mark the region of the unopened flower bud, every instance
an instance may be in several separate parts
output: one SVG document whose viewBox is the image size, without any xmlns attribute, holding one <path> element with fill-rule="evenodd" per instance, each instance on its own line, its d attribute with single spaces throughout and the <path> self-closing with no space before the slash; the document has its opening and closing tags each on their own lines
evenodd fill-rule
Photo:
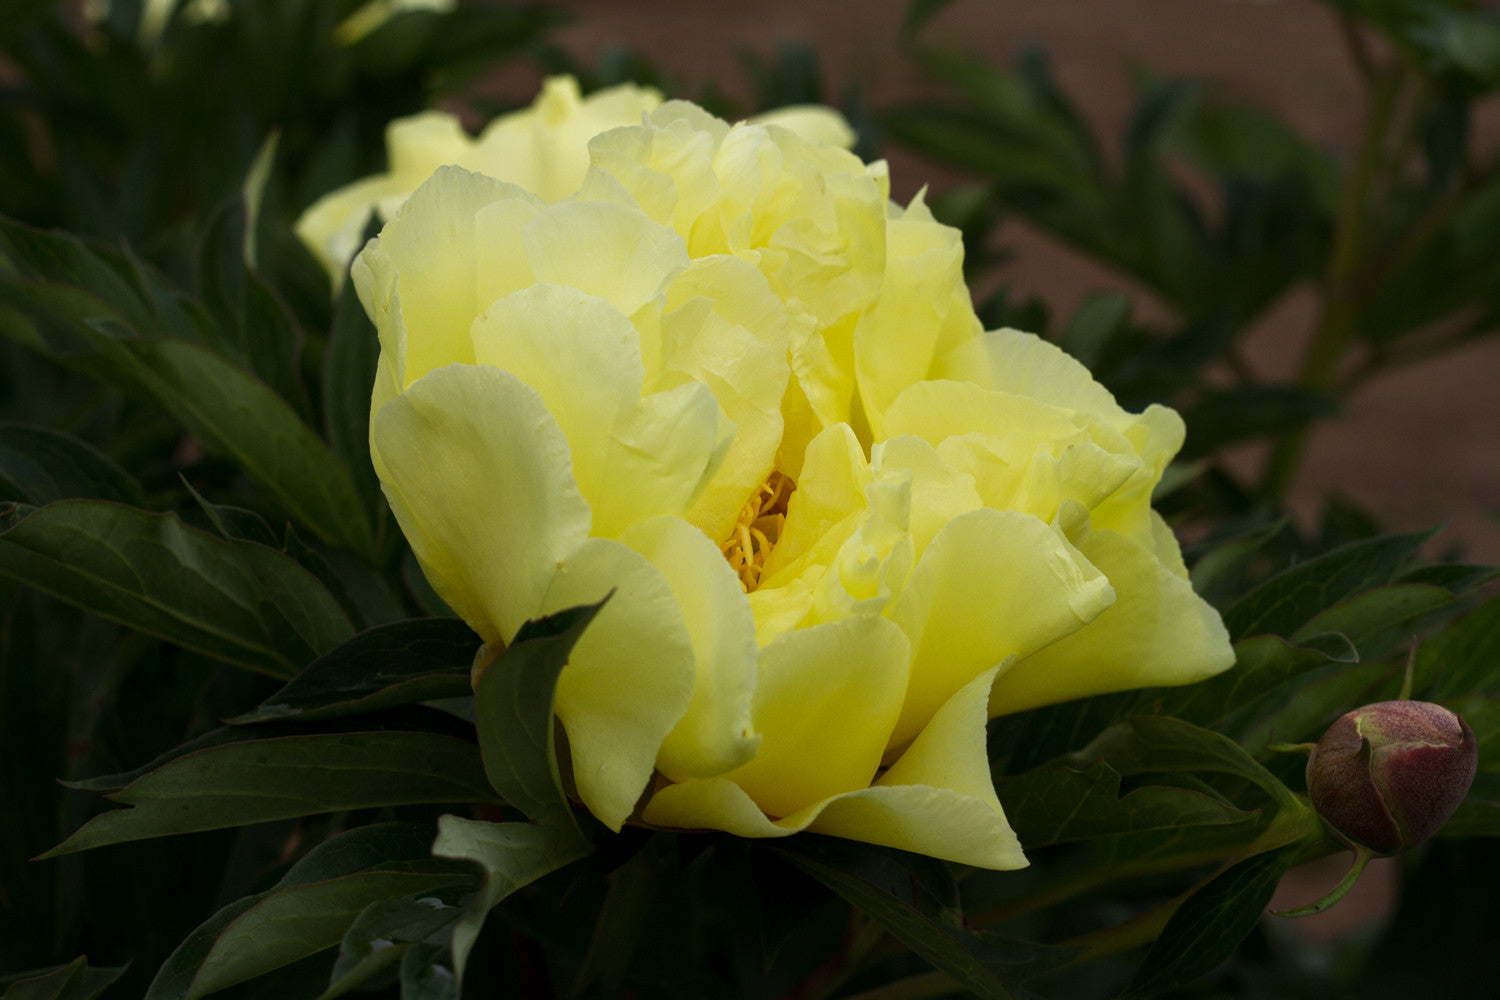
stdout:
<svg viewBox="0 0 1500 1000">
<path fill-rule="evenodd" d="M 1404 700 L 1375 703 L 1345 714 L 1330 727 L 1312 751 L 1307 765 L 1307 786 L 1312 805 L 1333 830 L 1353 845 L 1381 854 L 1395 854 L 1418 845 L 1440 829 L 1467 794 L 1477 768 L 1477 747 L 1474 733 L 1459 715 L 1444 707 L 1426 702 Z"/>
</svg>

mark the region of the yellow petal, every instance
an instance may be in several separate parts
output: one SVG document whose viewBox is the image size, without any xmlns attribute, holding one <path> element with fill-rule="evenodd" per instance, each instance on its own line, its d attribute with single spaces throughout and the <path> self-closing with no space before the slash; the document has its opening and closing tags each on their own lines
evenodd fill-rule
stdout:
<svg viewBox="0 0 1500 1000">
<path fill-rule="evenodd" d="M 689 260 L 683 239 L 670 229 L 625 206 L 603 202 L 567 202 L 541 212 L 524 226 L 525 249 L 536 281 L 570 286 L 604 299 L 628 317 L 663 290 L 667 277 L 686 266 Z"/>
<path fill-rule="evenodd" d="M 593 534 L 612 538 L 632 522 L 660 515 L 681 516 L 693 504 L 728 447 L 732 428 L 722 419 L 710 390 L 694 382 L 641 398 L 642 368 L 635 328 L 612 304 L 576 289 L 540 283 L 500 299 L 473 323 L 475 360 L 512 372 L 540 394 L 570 444 L 574 478 L 593 511 Z"/>
<path fill-rule="evenodd" d="M 525 620 L 534 617 L 558 564 L 589 533 L 590 513 L 571 476 L 568 444 L 540 397 L 513 375 L 493 368 L 453 365 L 429 373 L 379 409 L 372 422 L 372 456 L 394 514 L 437 593 L 487 641 L 509 640 Z"/>
<path fill-rule="evenodd" d="M 782 837 L 806 830 L 913 851 L 963 864 L 1002 870 L 1023 867 L 1027 862 L 996 798 L 990 779 L 985 750 L 985 705 L 993 669 L 980 675 L 948 701 L 908 753 L 873 786 L 830 797 L 777 821 L 768 818 L 743 789 L 727 778 L 696 780 L 659 788 L 642 813 L 645 823 L 683 829 L 720 829 L 742 837 Z"/>
<path fill-rule="evenodd" d="M 696 670 L 692 698 L 687 711 L 662 744 L 656 767 L 671 780 L 716 776 L 746 763 L 760 745 L 752 720 L 752 697 L 755 685 L 757 653 L 754 621 L 738 578 L 716 546 L 696 528 L 677 518 L 658 518 L 633 525 L 622 534 L 621 541 L 646 557 L 665 579 L 676 599 L 692 642 Z"/>
<path fill-rule="evenodd" d="M 296 235 L 313 254 L 328 275 L 335 294 L 340 289 L 350 261 L 360 249 L 365 230 L 379 200 L 394 194 L 406 195 L 408 189 L 400 182 L 382 174 L 357 181 L 329 193 L 312 204 L 298 219 L 295 228 Z"/>
<path fill-rule="evenodd" d="M 377 284 L 389 288 L 393 311 L 400 315 L 406 338 L 402 377 L 407 385 L 431 369 L 452 363 L 474 363 L 469 329 L 480 307 L 476 293 L 475 215 L 480 208 L 510 195 L 514 189 L 490 178 L 453 167 L 443 167 L 417 190 L 371 246 L 399 276 Z M 356 267 L 354 279 L 362 284 L 375 284 Z M 379 328 L 383 322 L 382 309 L 371 309 Z M 384 344 L 388 331 L 381 329 Z"/>
<path fill-rule="evenodd" d="M 896 749 L 913 738 L 944 702 L 975 677 L 1011 656 L 1024 656 L 1082 628 L 1114 600 L 1109 581 L 1054 528 L 1036 518 L 1016 512 L 979 509 L 960 516 L 939 531 L 923 555 L 891 615 L 912 640 L 914 650 L 910 684 L 891 746 Z"/>
<path fill-rule="evenodd" d="M 631 410 L 640 399 L 642 372 L 635 329 L 624 315 L 608 302 L 573 288 L 539 283 L 497 300 L 472 323 L 472 354 L 479 364 L 494 366 L 513 374 L 539 394 L 567 439 L 572 453 L 573 476 L 593 508 L 617 485 L 606 479 L 606 461 L 610 437 L 625 411 Z"/>
<path fill-rule="evenodd" d="M 771 110 L 748 119 L 749 123 L 785 128 L 795 133 L 804 140 L 811 143 L 826 143 L 846 150 L 852 148 L 857 138 L 856 134 L 843 116 L 832 109 L 821 105 L 792 105 Z"/>
<path fill-rule="evenodd" d="M 595 135 L 616 127 L 640 124 L 642 115 L 661 103 L 661 95 L 653 89 L 622 85 L 581 98 L 577 81 L 568 75 L 548 78 L 532 106 L 493 120 L 480 135 L 476 151 L 476 168 L 522 186 L 551 203 L 571 195 L 582 182 L 589 165 L 588 142 Z"/>
<path fill-rule="evenodd" d="M 873 306 L 861 316 L 853 334 L 854 365 L 866 417 L 876 440 L 883 438 L 883 412 L 908 385 L 930 376 L 936 359 L 981 331 L 963 276 L 963 244 L 958 230 L 933 222 L 919 195 L 908 211 L 889 221 L 887 228 L 887 256 L 882 286 Z"/>
<path fill-rule="evenodd" d="M 784 304 L 770 292 L 763 276 L 751 265 L 735 257 L 717 256 L 696 260 L 674 278 L 668 290 L 654 377 L 662 384 L 686 377 L 703 383 L 711 390 L 736 432 L 722 465 L 687 517 L 713 539 L 727 536 L 746 500 L 773 468 L 784 433 L 780 406 L 791 373 L 787 362 L 788 321 Z M 653 364 L 646 360 L 648 385 L 653 381 Z M 643 336 L 643 357 L 649 353 Z"/>
<path fill-rule="evenodd" d="M 911 476 L 910 530 L 916 555 L 920 556 L 941 528 L 962 514 L 985 505 L 977 492 L 974 475 L 950 466 L 929 443 L 912 435 L 902 435 L 877 444 L 872 448 L 872 468 L 879 474 L 888 474 L 893 470 L 910 470 Z"/>
<path fill-rule="evenodd" d="M 617 832 L 651 779 L 660 747 L 689 707 L 696 672 L 692 640 L 676 598 L 666 579 L 646 558 L 619 542 L 591 537 L 560 561 L 537 613 L 546 614 L 597 601 L 613 591 L 612 597 L 579 639 L 557 683 L 556 713 L 568 736 L 575 784 L 581 799 L 601 822 Z"/>
<path fill-rule="evenodd" d="M 1186 684 L 1217 674 L 1233 665 L 1234 655 L 1226 631 L 1216 611 L 1194 593 L 1187 579 L 1162 562 L 1151 549 L 1113 531 L 1093 530 L 1078 543 L 1079 550 L 1109 578 L 1118 599 L 1083 629 L 1023 658 L 997 680 L 989 702 L 991 715 L 1014 712 L 1071 699 L 1147 686 Z"/>
<path fill-rule="evenodd" d="M 875 776 L 906 687 L 909 646 L 905 636 L 886 618 L 858 617 L 788 632 L 761 650 L 753 716 L 763 742 L 751 762 L 725 776 L 744 789 L 763 811 L 783 817 L 837 794 L 868 786 Z"/>
</svg>

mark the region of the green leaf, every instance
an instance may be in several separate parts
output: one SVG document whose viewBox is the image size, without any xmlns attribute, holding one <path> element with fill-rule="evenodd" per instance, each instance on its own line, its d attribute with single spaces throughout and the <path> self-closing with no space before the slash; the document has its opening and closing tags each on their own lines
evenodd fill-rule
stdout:
<svg viewBox="0 0 1500 1000">
<path fill-rule="evenodd" d="M 139 483 L 112 460 L 82 440 L 50 428 L 0 422 L 0 494 L 5 499 L 40 505 L 71 498 L 92 498 L 138 505 L 144 502 L 144 493 Z"/>
<path fill-rule="evenodd" d="M 1480 606 L 1424 642 L 1417 656 L 1417 677 L 1436 679 L 1430 697 L 1440 699 L 1471 693 L 1500 695 L 1500 596 Z"/>
<path fill-rule="evenodd" d="M 158 404 L 216 453 L 230 457 L 268 489 L 294 516 L 325 540 L 373 556 L 373 529 L 348 471 L 282 396 L 238 363 L 236 344 L 196 304 L 184 299 L 126 257 L 103 246 L 60 235 L 40 233 L 0 219 L 0 273 L 0 331 L 53 359 L 78 367 L 99 380 Z M 246 344 L 258 344 L 260 318 L 250 316 Z"/>
<path fill-rule="evenodd" d="M 261 381 L 207 348 L 180 340 L 135 338 L 120 340 L 98 335 L 95 345 L 117 375 L 116 384 L 154 400 L 200 438 L 209 450 L 230 458 L 265 487 L 300 521 L 323 539 L 372 557 L 374 545 L 370 524 L 348 472 L 318 436 L 302 422 L 284 400 Z"/>
<path fill-rule="evenodd" d="M 1152 773 L 1200 771 L 1231 774 L 1245 779 L 1258 786 L 1279 803 L 1287 804 L 1295 802 L 1293 795 L 1280 780 L 1228 737 L 1169 716 L 1134 716 L 1104 731 L 1085 748 L 1068 756 L 1068 760 L 1083 765 L 1102 760 L 1122 776 Z"/>
<path fill-rule="evenodd" d="M 556 683 L 572 649 L 609 596 L 603 602 L 568 609 L 524 624 L 509 647 L 485 668 L 475 694 L 475 718 L 487 776 L 503 799 L 536 821 L 575 821 L 561 782 L 554 742 L 554 706 Z"/>
<path fill-rule="evenodd" d="M 1283 874 L 1296 863 L 1300 844 L 1259 854 L 1233 865 L 1196 891 L 1175 911 L 1121 999 L 1132 1000 L 1156 995 L 1186 985 L 1206 974 L 1226 960 L 1260 920 Z"/>
<path fill-rule="evenodd" d="M 432 836 L 431 826 L 409 823 L 385 823 L 358 827 L 335 836 L 314 848 L 268 890 L 230 903 L 196 929 L 162 965 L 147 994 L 147 1000 L 179 1000 L 196 997 L 263 974 L 337 944 L 351 922 L 369 904 L 450 883 L 463 875 L 450 863 L 432 860 L 427 850 Z"/>
<path fill-rule="evenodd" d="M 301 674 L 251 712 L 231 720 L 235 725 L 291 718 L 310 720 L 358 714 L 382 708 L 434 699 L 465 696 L 471 692 L 470 675 L 478 637 L 459 619 L 415 619 L 378 626 L 362 633 L 313 662 Z"/>
<path fill-rule="evenodd" d="M 436 946 L 446 955 L 453 926 L 464 913 L 463 906 L 477 886 L 473 878 L 401 897 L 378 900 L 367 905 L 344 933 L 330 979 L 330 986 L 319 1000 L 331 1000 L 356 988 L 380 971 L 402 960 L 404 954 L 415 945 L 426 943 Z"/>
<path fill-rule="evenodd" d="M 103 968 L 88 966 L 86 957 L 81 956 L 72 962 L 56 968 L 0 977 L 0 983 L 6 986 L 0 1000 L 92 1000 L 106 989 L 125 972 L 126 966 Z"/>
<path fill-rule="evenodd" d="M 335 647 L 353 631 L 346 615 L 322 584 L 291 559 L 271 549 L 248 542 L 229 542 L 185 526 L 175 515 L 153 513 L 106 502 L 77 500 L 57 502 L 8 522 L 0 515 L 0 573 L 106 618 L 225 661 L 287 678 L 319 655 Z"/>
<path fill-rule="evenodd" d="M 553 822 L 523 823 L 515 822 L 493 823 L 446 815 L 439 819 L 439 834 L 431 849 L 436 857 L 473 861 L 481 866 L 484 877 L 482 889 L 470 902 L 453 932 L 451 950 L 460 981 L 470 952 L 489 912 L 512 892 L 592 852 L 593 848 L 570 823 Z"/>
<path fill-rule="evenodd" d="M 1320 612 L 1341 600 L 1361 591 L 1389 582 L 1403 569 L 1419 547 L 1433 535 L 1431 531 L 1388 536 L 1349 544 L 1324 555 L 1291 567 L 1267 581 L 1236 604 L 1225 616 L 1225 624 L 1234 640 L 1262 634 L 1289 637 Z"/>
<path fill-rule="evenodd" d="M 199 263 L 198 285 L 203 302 L 233 347 L 231 356 L 243 363 L 304 418 L 308 409 L 297 373 L 303 336 L 284 306 L 246 260 L 247 241 L 253 238 L 242 198 L 221 208 L 210 221 L 203 240 Z"/>
<path fill-rule="evenodd" d="M 323 368 L 324 428 L 331 448 L 351 471 L 355 487 L 363 498 L 367 509 L 380 510 L 384 504 L 369 452 L 370 398 L 380 351 L 378 336 L 357 298 L 352 281 L 345 281 L 336 305 Z"/>
<path fill-rule="evenodd" d="M 1257 817 L 1199 791 L 1171 786 L 1142 786 L 1120 796 L 1121 775 L 1101 760 L 1078 769 L 1056 762 L 1018 775 L 997 779 L 996 789 L 1011 825 L 1027 850 L 1047 845 L 1099 837 L 1159 830 L 1177 830 L 1189 827 L 1242 824 Z"/>
<path fill-rule="evenodd" d="M 1075 953 L 1071 949 L 1012 939 L 965 929 L 956 886 L 948 866 L 933 859 L 854 842 L 801 834 L 766 848 L 827 886 L 880 925 L 911 950 L 975 995 L 992 1000 L 1032 1000 L 1039 995 L 1023 986 L 1029 978 L 1064 965 Z"/>
<path fill-rule="evenodd" d="M 134 808 L 114 810 L 95 817 L 43 858 L 126 841 L 353 809 L 422 803 L 495 802 L 495 798 L 484 778 L 476 747 L 467 740 L 429 732 L 356 732 L 273 737 L 211 747 L 179 757 L 140 777 L 108 798 Z"/>
</svg>

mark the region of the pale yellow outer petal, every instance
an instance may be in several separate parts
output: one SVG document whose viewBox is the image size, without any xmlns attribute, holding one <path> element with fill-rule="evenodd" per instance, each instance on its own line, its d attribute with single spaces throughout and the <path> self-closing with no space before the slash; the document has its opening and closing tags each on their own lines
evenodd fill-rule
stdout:
<svg viewBox="0 0 1500 1000">
<path fill-rule="evenodd" d="M 684 617 L 693 648 L 696 670 L 692 699 L 685 714 L 664 741 L 657 759 L 657 769 L 672 780 L 715 776 L 740 766 L 753 756 L 760 742 L 754 730 L 752 707 L 758 650 L 748 601 L 738 578 L 716 546 L 697 529 L 677 518 L 657 518 L 630 526 L 620 540 L 647 558 L 667 581 Z"/>
<path fill-rule="evenodd" d="M 765 112 L 746 120 L 752 124 L 781 127 L 790 130 L 806 141 L 816 143 L 826 143 L 846 150 L 852 148 L 857 138 L 856 133 L 843 116 L 833 109 L 819 105 L 791 105 Z"/>
<path fill-rule="evenodd" d="M 385 175 L 378 175 L 357 181 L 333 191 L 314 202 L 299 218 L 295 225 L 295 233 L 327 273 L 335 293 L 341 288 L 348 263 L 360 249 L 366 227 L 380 199 L 399 194 L 404 197 L 409 191 L 401 181 Z"/>
<path fill-rule="evenodd" d="M 939 707 L 972 679 L 1011 656 L 1024 656 L 1075 632 L 1094 619 L 1115 599 L 1109 581 L 1057 529 L 1029 515 L 985 508 L 959 516 L 940 531 L 926 549 L 891 615 L 911 639 L 914 648 L 910 687 L 890 745 L 895 750 L 914 738 Z"/>
<path fill-rule="evenodd" d="M 832 796 L 868 786 L 875 777 L 907 683 L 909 648 L 905 635 L 886 618 L 858 617 L 787 632 L 761 650 L 753 714 L 763 742 L 752 761 L 725 776 L 747 792 L 763 811 L 774 816 L 787 816 Z"/>
<path fill-rule="evenodd" d="M 689 708 L 696 672 L 692 639 L 677 600 L 665 577 L 643 555 L 616 541 L 590 537 L 560 561 L 536 614 L 546 614 L 611 597 L 577 642 L 557 683 L 555 711 L 567 734 L 575 784 L 580 798 L 603 824 L 618 831 L 652 778 L 661 745 Z"/>
<path fill-rule="evenodd" d="M 1189 684 L 1232 667 L 1235 656 L 1218 613 L 1192 590 L 1190 582 L 1148 548 L 1115 532 L 1095 529 L 1078 542 L 1079 550 L 1108 576 L 1117 596 L 1116 602 L 1081 630 L 1025 657 L 998 679 L 991 694 L 990 714 L 1004 714 L 1071 699 L 1149 686 Z"/>
<path fill-rule="evenodd" d="M 372 457 L 394 514 L 436 592 L 487 641 L 508 641 L 527 619 L 534 617 L 560 561 L 589 534 L 590 513 L 572 478 L 567 442 L 537 393 L 511 374 L 489 367 L 453 365 L 430 372 L 380 408 L 372 422 Z"/>
<path fill-rule="evenodd" d="M 522 186 L 551 203 L 573 194 L 583 181 L 589 165 L 588 142 L 595 135 L 616 127 L 640 124 L 643 115 L 661 103 L 661 95 L 653 89 L 621 84 L 581 99 L 577 81 L 570 76 L 549 77 L 537 99 L 527 108 L 493 120 L 484 130 L 477 141 L 475 168 Z"/>
<path fill-rule="evenodd" d="M 388 282 L 376 283 L 387 292 L 390 304 L 382 309 L 377 301 L 371 310 L 386 349 L 393 334 L 392 314 L 399 314 L 405 342 L 402 378 L 407 385 L 431 369 L 452 363 L 474 363 L 470 329 L 475 317 L 487 302 L 478 302 L 476 285 L 475 216 L 480 208 L 514 194 L 515 189 L 496 180 L 454 167 L 443 167 L 420 187 L 362 257 L 371 257 L 371 270 L 383 259 L 394 273 Z M 375 292 L 364 287 L 369 280 L 364 268 L 355 267 L 354 276 L 363 297 Z"/>
<path fill-rule="evenodd" d="M 870 787 L 830 797 L 777 821 L 768 818 L 739 786 L 725 778 L 692 781 L 659 788 L 642 813 L 645 822 L 660 826 L 687 829 L 719 829 L 744 837 L 782 837 L 806 830 L 917 852 L 966 865 L 1005 870 L 1026 866 L 1018 839 L 1009 826 L 991 784 L 985 750 L 985 704 L 995 668 L 976 677 L 944 705 L 898 763 Z"/>
</svg>

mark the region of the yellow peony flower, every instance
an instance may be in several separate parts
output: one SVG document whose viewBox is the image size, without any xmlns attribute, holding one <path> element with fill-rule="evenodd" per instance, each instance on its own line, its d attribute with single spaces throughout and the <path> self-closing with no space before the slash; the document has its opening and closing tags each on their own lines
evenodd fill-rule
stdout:
<svg viewBox="0 0 1500 1000">
<path fill-rule="evenodd" d="M 862 163 L 833 135 L 763 123 L 731 126 L 676 101 L 591 140 L 589 170 L 573 196 L 556 200 L 452 166 L 425 182 L 353 264 L 353 280 L 383 344 L 370 420 L 372 457 L 392 508 L 435 590 L 487 641 L 477 669 L 530 618 L 614 595 L 578 643 L 558 682 L 557 702 L 579 798 L 602 821 L 778 837 L 807 829 L 996 869 L 1026 864 L 990 781 L 984 730 L 991 715 L 1108 690 L 1193 681 L 1229 667 L 1233 657 L 1216 614 L 1190 591 L 1173 536 L 1149 508 L 1151 491 L 1182 438 L 1181 420 L 1162 406 L 1131 416 L 1073 360 L 1025 333 L 982 333 L 967 299 L 958 234 L 934 222 L 919 198 L 905 210 L 888 205 L 884 165 Z"/>
<path fill-rule="evenodd" d="M 575 193 L 589 166 L 588 142 L 596 135 L 620 126 L 636 125 L 663 101 L 656 89 L 623 84 L 582 97 L 577 80 L 569 75 L 547 78 L 539 95 L 529 107 L 492 120 L 475 139 L 468 136 L 456 115 L 431 110 L 391 122 L 386 129 L 388 171 L 349 184 L 318 199 L 299 219 L 295 232 L 328 273 L 337 291 L 373 212 L 383 221 L 389 221 L 413 191 L 441 165 L 456 165 L 519 185 L 551 203 Z M 776 123 L 815 140 L 848 148 L 855 136 L 840 117 L 823 108 L 794 106 L 767 113 L 756 120 Z M 406 2 L 364 7 L 350 21 L 370 13 L 378 19 L 390 16 L 390 8 L 423 6 Z"/>
</svg>

